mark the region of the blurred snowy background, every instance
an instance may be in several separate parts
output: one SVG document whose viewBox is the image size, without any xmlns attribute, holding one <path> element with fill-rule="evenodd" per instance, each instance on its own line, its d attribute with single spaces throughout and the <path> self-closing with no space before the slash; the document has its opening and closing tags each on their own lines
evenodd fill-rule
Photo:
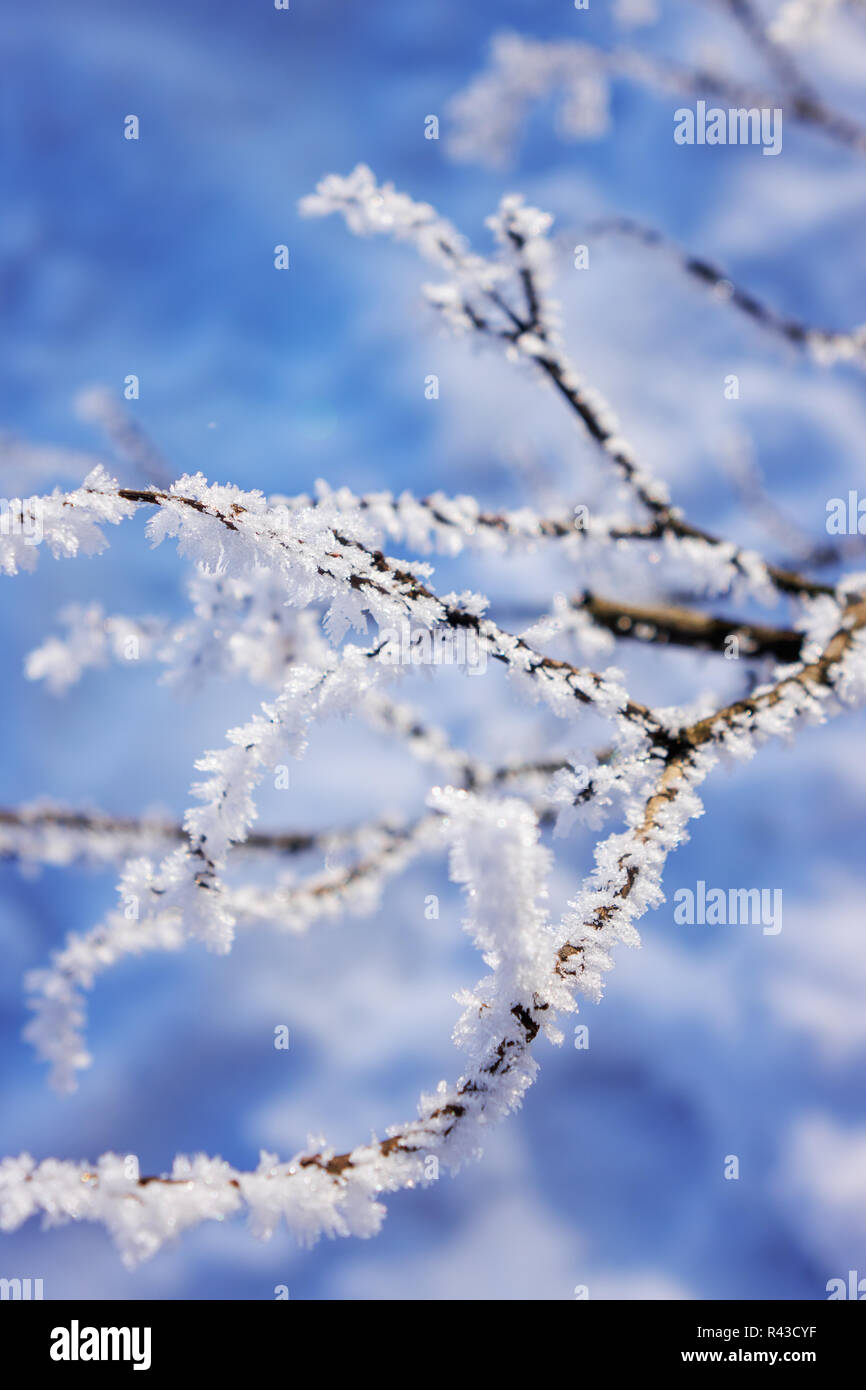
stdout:
<svg viewBox="0 0 866 1390">
<path fill-rule="evenodd" d="M 865 377 L 856 367 L 819 368 L 696 287 L 663 255 L 616 240 L 593 243 L 590 272 L 573 270 L 570 249 L 599 215 L 636 216 L 711 259 L 784 313 L 840 330 L 866 320 L 862 227 L 866 180 L 863 158 L 789 122 L 778 159 L 751 148 L 678 148 L 671 139 L 676 98 L 616 81 L 609 133 L 584 144 L 558 139 L 550 100 L 534 110 L 512 167 L 493 170 L 449 159 L 447 104 L 481 70 L 492 34 L 506 27 L 539 39 L 623 40 L 607 5 L 454 0 L 294 1 L 288 13 L 240 1 L 32 3 L 6 11 L 0 47 L 5 162 L 0 233 L 2 487 L 9 497 L 81 480 L 47 455 L 42 479 L 16 472 L 13 438 L 105 457 L 104 440 L 73 409 L 80 389 L 138 374 L 142 396 L 131 407 L 172 468 L 267 491 L 305 492 L 317 477 L 358 490 L 471 491 L 491 506 L 596 499 L 605 481 L 591 447 L 555 399 L 501 361 L 444 337 L 418 290 L 424 273 L 409 250 L 352 239 L 338 221 L 303 223 L 295 206 L 323 174 L 362 162 L 439 210 L 486 248 L 483 220 L 509 190 L 554 213 L 562 241 L 560 295 L 573 359 L 615 405 L 628 435 L 698 522 L 773 551 L 729 478 L 731 455 L 752 450 L 772 498 L 820 542 L 827 501 L 861 482 L 866 431 Z M 620 954 L 601 1007 L 583 1006 L 590 1049 L 538 1047 L 542 1071 L 521 1113 L 490 1135 L 483 1162 L 423 1190 L 392 1197 L 382 1235 L 300 1251 L 283 1234 L 262 1246 L 240 1224 L 201 1229 L 129 1274 L 100 1228 L 25 1228 L 0 1242 L 0 1275 L 44 1278 L 46 1297 L 269 1298 L 284 1283 L 293 1298 L 555 1298 L 588 1284 L 591 1298 L 824 1298 L 827 1279 L 866 1269 L 866 951 L 863 939 L 864 716 L 841 719 L 706 785 L 706 814 L 668 868 L 666 905 L 642 922 L 643 949 Z M 414 1114 L 418 1091 L 461 1070 L 451 1039 L 456 991 L 483 971 L 460 929 L 461 904 L 435 859 L 393 882 L 374 918 L 315 927 L 305 939 L 248 932 L 225 959 L 198 950 L 126 963 L 95 988 L 90 1036 L 95 1062 L 73 1097 L 55 1098 L 24 1041 L 21 978 L 72 930 L 87 930 L 113 903 L 113 876 L 49 869 L 31 880 L 0 864 L 2 1152 L 91 1158 L 108 1149 L 140 1154 L 144 1171 L 162 1171 L 176 1152 L 209 1151 L 249 1169 L 264 1146 L 288 1155 L 319 1131 L 343 1148 Z M 146 668 L 91 673 L 61 702 L 23 678 L 23 658 L 49 634 L 62 604 L 97 599 L 113 612 L 182 614 L 182 563 L 168 546 L 151 554 L 138 521 L 111 535 L 107 554 L 4 581 L 1 806 L 42 795 L 119 814 L 185 807 L 194 759 L 258 704 L 257 693 L 223 686 L 181 703 Z M 402 748 L 350 724 L 319 729 L 287 792 L 265 800 L 262 826 L 321 827 L 420 806 L 429 778 Z M 480 682 L 445 672 L 402 692 L 492 759 L 575 747 L 564 725 L 526 708 L 494 672 Z M 742 32 L 712 3 L 662 4 L 659 21 L 624 37 L 649 51 L 761 77 Z M 567 563 L 548 552 L 528 560 L 436 562 L 439 591 L 473 586 L 491 595 L 501 620 L 538 611 L 552 588 L 573 589 Z M 743 663 L 622 646 L 616 656 L 637 699 L 668 702 L 745 685 Z M 676 926 L 671 894 L 703 878 L 709 885 L 782 888 L 783 930 Z M 813 82 L 844 110 L 865 115 L 866 21 L 843 6 L 804 53 Z M 590 864 L 592 836 L 559 842 L 554 911 Z M 291 272 L 273 271 L 275 244 L 290 245 Z M 271 1046 L 277 1023 L 292 1030 L 288 1055 Z M 121 138 L 126 113 L 140 116 L 140 141 Z M 426 894 L 441 894 L 440 920 L 424 920 Z M 442 139 L 424 140 L 427 115 L 440 115 Z M 724 399 L 726 374 L 740 376 L 740 400 Z M 440 376 L 440 399 L 424 399 L 427 374 Z M 739 1181 L 723 1178 L 728 1154 L 740 1157 Z"/>
</svg>

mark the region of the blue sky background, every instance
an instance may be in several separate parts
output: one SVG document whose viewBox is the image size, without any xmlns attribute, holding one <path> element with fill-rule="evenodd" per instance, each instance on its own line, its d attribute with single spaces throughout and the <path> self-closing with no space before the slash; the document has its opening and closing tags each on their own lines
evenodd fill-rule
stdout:
<svg viewBox="0 0 866 1390">
<path fill-rule="evenodd" d="M 525 503 L 539 477 L 550 500 L 603 497 L 595 455 L 554 400 L 506 364 L 443 336 L 418 294 L 423 272 L 409 249 L 352 239 L 339 221 L 302 222 L 295 206 L 323 174 L 365 162 L 487 244 L 483 220 L 512 189 L 552 212 L 563 235 L 559 292 L 574 360 L 615 405 L 628 434 L 696 519 L 748 543 L 771 544 L 737 499 L 723 464 L 732 446 L 750 443 L 774 499 L 820 540 L 827 500 L 861 484 L 866 423 L 862 372 L 813 366 L 687 283 L 666 258 L 613 241 L 593 245 L 591 272 L 574 272 L 567 249 L 598 214 L 638 216 L 712 259 L 786 313 L 839 329 L 865 320 L 862 239 L 866 165 L 817 135 L 785 124 L 783 154 L 674 146 L 671 97 L 615 84 L 611 133 L 586 145 L 557 139 L 549 101 L 533 114 L 514 167 L 507 174 L 454 163 L 423 128 L 477 72 L 492 34 L 507 27 L 537 38 L 617 38 L 605 5 L 439 0 L 359 5 L 295 0 L 288 14 L 257 3 L 33 3 L 7 9 L 2 29 L 3 218 L 0 222 L 0 429 L 38 443 L 100 453 L 104 443 L 72 409 L 80 388 L 141 377 L 135 412 L 173 468 L 268 491 L 306 491 L 319 476 L 357 489 L 474 490 L 487 504 Z M 705 816 L 668 870 L 668 903 L 643 922 L 643 950 L 620 955 L 601 1007 L 586 1007 L 591 1049 L 540 1047 L 541 1074 L 521 1113 L 491 1135 L 484 1161 L 423 1191 L 394 1196 L 380 1237 L 299 1251 L 283 1233 L 263 1247 L 242 1226 L 203 1228 L 134 1273 L 125 1272 L 102 1229 L 21 1230 L 0 1243 L 0 1274 L 44 1278 L 46 1297 L 269 1298 L 280 1283 L 296 1298 L 567 1298 L 583 1283 L 592 1297 L 823 1298 L 827 1279 L 866 1269 L 866 1173 L 863 717 L 848 717 L 709 784 Z M 264 1145 L 288 1154 L 320 1130 L 342 1147 L 413 1114 L 419 1090 L 459 1071 L 452 993 L 484 970 L 459 928 L 460 900 L 432 859 L 392 885 L 375 917 L 318 927 L 305 939 L 252 932 L 224 960 L 198 950 L 118 967 L 93 993 L 90 1039 L 96 1062 L 73 1097 L 56 1099 L 24 1042 L 21 978 L 72 930 L 87 930 L 113 902 L 113 875 L 50 870 L 31 880 L 0 864 L 2 1152 L 71 1157 L 137 1151 L 146 1171 L 165 1169 L 175 1152 L 206 1150 L 248 1168 Z M 167 546 L 152 553 L 134 521 L 99 559 L 53 564 L 4 585 L 0 805 L 43 794 L 121 814 L 186 806 L 194 758 L 257 705 L 258 693 L 226 686 L 180 702 L 142 670 L 92 673 L 61 702 L 23 679 L 23 657 L 50 633 L 58 606 L 94 597 L 113 612 L 182 614 L 182 564 Z M 326 825 L 420 805 L 428 782 L 408 755 L 356 725 L 318 730 L 288 794 L 264 805 L 263 825 Z M 564 725 L 527 710 L 493 673 L 483 683 L 446 676 L 405 693 L 491 757 L 574 746 Z M 782 888 L 785 926 L 776 938 L 750 928 L 683 928 L 673 924 L 672 891 L 702 878 L 712 885 Z M 574 584 L 566 562 L 549 554 L 524 560 L 436 562 L 441 588 L 482 588 L 503 616 Z M 709 4 L 663 4 L 661 23 L 627 40 L 687 61 L 707 52 L 742 76 L 759 73 L 736 30 Z M 624 648 L 617 656 L 638 699 L 675 701 L 710 688 L 740 691 L 746 673 L 692 653 L 665 658 Z M 814 79 L 844 109 L 862 112 L 866 30 L 852 26 L 807 52 Z M 591 837 L 560 841 L 553 907 L 562 906 L 591 861 Z M 4 495 L 34 491 L 0 456 Z M 293 1050 L 273 1052 L 274 1024 L 289 1024 Z M 274 244 L 290 245 L 292 270 L 273 271 Z M 440 921 L 424 921 L 424 896 L 442 894 Z M 141 118 L 139 142 L 121 138 L 128 112 Z M 723 1180 L 724 1156 L 740 1156 L 740 1181 Z M 440 400 L 424 400 L 424 376 L 440 375 Z M 723 399 L 728 372 L 741 379 L 740 401 Z"/>
</svg>

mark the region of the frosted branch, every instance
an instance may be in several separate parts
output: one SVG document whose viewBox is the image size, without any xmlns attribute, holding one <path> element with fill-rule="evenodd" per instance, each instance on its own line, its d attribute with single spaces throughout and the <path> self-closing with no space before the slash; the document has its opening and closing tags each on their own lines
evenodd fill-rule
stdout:
<svg viewBox="0 0 866 1390">
<path fill-rule="evenodd" d="M 502 168 L 508 166 L 531 107 L 552 93 L 562 98 L 557 117 L 557 132 L 565 140 L 588 140 L 608 131 L 612 83 L 621 78 L 653 90 L 696 99 L 716 98 L 731 108 L 784 108 L 786 117 L 818 132 L 857 153 L 866 153 L 866 132 L 856 121 L 835 110 L 810 90 L 772 38 L 767 38 L 765 58 L 772 52 L 774 68 L 780 73 L 784 66 L 785 82 L 781 93 L 761 90 L 714 69 L 690 67 L 627 48 L 602 49 L 588 43 L 571 40 L 537 41 L 507 31 L 494 37 L 487 66 L 451 103 L 452 133 L 449 150 L 456 159 Z"/>
<path fill-rule="evenodd" d="M 658 249 L 670 256 L 683 272 L 705 288 L 717 302 L 731 306 L 796 348 L 809 354 L 821 366 L 832 366 L 838 363 L 849 363 L 866 370 L 866 325 L 859 325 L 847 332 L 815 327 L 785 316 L 766 304 L 750 291 L 738 285 L 727 272 L 701 257 L 689 254 L 654 229 L 628 218 L 603 219 L 587 228 L 588 236 L 602 236 L 612 233 L 630 238 L 645 246 Z"/>
</svg>

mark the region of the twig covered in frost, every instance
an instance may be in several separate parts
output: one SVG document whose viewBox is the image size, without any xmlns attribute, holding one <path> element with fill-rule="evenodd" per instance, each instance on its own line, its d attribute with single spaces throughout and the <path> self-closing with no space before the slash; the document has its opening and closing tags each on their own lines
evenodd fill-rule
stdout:
<svg viewBox="0 0 866 1390">
<path fill-rule="evenodd" d="M 504 198 L 490 224 L 502 249 L 499 259 L 490 262 L 468 252 L 459 234 L 428 205 L 416 203 L 389 184 L 378 185 L 370 168 L 360 164 L 346 179 L 332 174 L 320 182 L 315 194 L 302 201 L 301 211 L 314 217 L 340 212 L 353 232 L 363 235 L 381 232 L 412 243 L 424 257 L 450 270 L 452 277 L 446 284 L 427 288 L 427 295 L 456 330 L 468 329 L 506 341 L 513 356 L 533 363 L 564 399 L 651 518 L 646 525 L 613 527 L 608 532 L 613 539 L 637 538 L 680 542 L 695 558 L 703 552 L 708 566 L 734 573 L 756 594 L 766 597 L 768 589 L 786 593 L 833 592 L 800 575 L 763 561 L 757 554 L 740 548 L 687 521 L 668 499 L 665 486 L 642 469 L 607 403 L 596 391 L 583 387 L 564 351 L 555 327 L 556 313 L 546 294 L 550 271 L 548 232 L 551 219 L 512 196 Z M 481 306 L 488 299 L 504 322 L 492 321 Z M 524 301 L 522 310 L 513 307 L 517 295 Z M 729 577 L 718 588 L 731 586 Z M 503 296 L 511 288 L 511 302 Z"/>
<path fill-rule="evenodd" d="M 145 854 L 164 854 L 173 845 L 187 842 L 188 836 L 182 824 L 160 817 L 118 817 L 49 804 L 41 801 L 12 808 L 0 808 L 0 858 L 19 860 L 28 865 L 69 865 L 80 861 L 96 865 L 111 864 Z M 245 840 L 234 847 L 238 854 L 299 855 L 313 850 L 328 854 L 351 846 L 365 828 L 314 832 L 266 832 L 250 830 Z"/>
<path fill-rule="evenodd" d="M 184 914 L 158 901 L 167 893 L 151 860 L 127 860 L 118 887 L 119 905 L 105 920 L 85 934 L 71 934 L 62 949 L 54 952 L 48 967 L 30 972 L 25 981 L 33 1017 L 24 1034 L 51 1068 L 51 1084 L 60 1092 L 76 1089 L 78 1072 L 92 1064 L 83 1038 L 86 1021 L 85 995 L 101 975 L 125 958 L 151 952 L 179 951 L 189 939 Z M 352 837 L 336 835 L 313 837 L 311 847 L 334 854 L 351 847 L 357 856 L 352 864 L 330 868 L 299 881 L 284 881 L 275 886 L 219 884 L 221 910 L 234 929 L 266 924 L 294 933 L 304 932 L 318 919 L 335 917 L 342 911 L 366 916 L 377 907 L 384 884 L 430 844 L 432 822 L 429 816 L 409 825 L 370 825 L 353 832 Z"/>
<path fill-rule="evenodd" d="M 187 842 L 185 826 L 165 824 L 155 832 L 150 824 L 32 807 L 16 812 L 0 812 L 0 853 L 18 856 L 25 864 L 67 862 L 74 849 L 95 863 L 115 861 L 123 851 L 128 858 L 118 888 L 119 906 L 105 921 L 84 935 L 70 935 L 47 968 L 30 972 L 26 982 L 35 1016 L 25 1034 L 52 1068 L 52 1082 L 61 1092 L 75 1089 L 77 1071 L 91 1064 L 82 1032 L 86 1020 L 84 996 L 99 975 L 130 954 L 181 949 L 186 938 L 182 916 L 152 898 L 164 896 L 151 860 L 129 856 L 162 849 L 161 840 Z M 315 849 L 330 859 L 351 852 L 354 862 L 329 867 L 302 880 L 283 878 L 275 886 L 222 884 L 218 891 L 235 927 L 265 924 L 298 934 L 314 922 L 346 911 L 364 916 L 377 909 L 385 883 L 433 845 L 440 808 L 409 823 L 382 822 L 308 835 L 251 834 L 234 849 L 234 857 L 251 849 L 276 855 L 298 855 Z M 577 806 L 585 806 L 597 793 L 604 807 L 623 772 L 600 765 L 591 776 L 554 781 L 549 795 L 536 798 L 536 813 L 542 822 L 552 821 L 556 810 L 558 825 L 567 828 Z M 494 790 L 518 782 L 545 781 L 568 772 L 568 762 L 560 759 L 487 768 L 480 763 L 463 767 L 467 785 Z"/>
<path fill-rule="evenodd" d="M 166 679 L 176 683 L 194 672 L 198 681 L 206 674 L 244 675 L 279 690 L 292 661 L 323 661 L 328 650 L 316 613 L 287 609 L 267 589 L 264 620 L 251 603 L 246 581 L 229 581 L 216 576 L 197 576 L 197 586 L 218 590 L 223 601 L 199 614 L 195 623 L 184 622 L 170 628 L 155 617 L 137 620 L 119 615 L 106 616 L 99 605 L 72 606 L 59 614 L 68 629 L 66 638 L 51 637 L 27 656 L 26 673 L 31 679 L 44 679 L 53 693 L 62 694 L 89 667 L 103 667 L 110 655 L 128 667 L 131 643 L 136 661 L 151 658 L 167 665 Z M 567 627 L 580 635 L 582 652 L 589 661 L 613 649 L 607 635 L 647 642 L 669 642 L 702 650 L 730 652 L 730 637 L 737 637 L 737 654 L 795 660 L 801 639 L 795 630 L 741 621 L 674 605 L 635 605 L 586 591 L 568 600 L 558 594 L 551 617 L 537 621 L 521 637 L 535 648 L 544 646 L 554 634 Z M 474 785 L 485 781 L 485 769 L 469 751 L 452 747 L 446 733 L 420 718 L 415 709 L 372 686 L 360 698 L 355 711 L 372 727 L 402 736 L 411 752 L 421 761 L 434 763 L 459 783 Z"/>
<path fill-rule="evenodd" d="M 530 1051 L 540 1031 L 557 1041 L 556 1014 L 574 1009 L 573 990 L 599 999 L 614 944 L 637 944 L 634 921 L 661 900 L 661 873 L 668 854 L 686 837 L 686 824 L 703 810 L 696 790 L 724 751 L 743 758 L 769 736 L 788 734 L 800 719 L 823 721 L 832 705 L 866 699 L 866 600 L 859 595 L 836 607 L 837 623 L 824 647 L 780 680 L 706 718 L 680 728 L 654 776 L 646 800 L 630 804 L 627 830 L 609 838 L 596 850 L 596 868 L 556 929 L 544 914 L 549 857 L 539 844 L 536 816 L 522 801 L 493 802 L 464 791 L 433 791 L 433 806 L 444 813 L 444 831 L 450 847 L 453 878 L 468 889 L 472 909 L 466 924 L 493 972 L 461 1000 L 466 1005 L 454 1038 L 469 1053 L 469 1070 L 450 1088 L 444 1081 L 432 1096 L 421 1098 L 418 1119 L 345 1154 L 322 1148 L 282 1164 L 265 1154 L 256 1173 L 240 1173 L 220 1160 L 179 1158 L 166 1177 L 140 1177 L 136 1166 L 106 1154 L 97 1166 L 10 1158 L 0 1168 L 0 1227 L 12 1229 L 37 1210 L 53 1221 L 85 1219 L 105 1222 L 129 1264 L 148 1256 L 184 1228 L 247 1207 L 255 1233 L 269 1236 L 281 1218 L 307 1244 L 322 1235 L 369 1235 L 378 1230 L 385 1214 L 381 1194 L 429 1181 L 431 1156 L 453 1168 L 477 1152 L 485 1127 L 519 1105 L 538 1068 Z M 816 629 L 833 624 L 830 610 L 816 615 Z"/>
<path fill-rule="evenodd" d="M 0 531 L 0 573 L 15 575 L 21 570 L 31 571 L 36 567 L 39 547 L 34 543 L 33 530 L 24 523 L 29 520 L 38 522 L 41 543 L 45 543 L 56 558 L 70 558 L 80 554 L 93 555 L 101 553 L 108 544 L 101 528 L 106 525 L 116 525 L 133 515 L 135 508 L 133 501 L 123 495 L 102 464 L 98 464 L 89 472 L 81 487 L 71 492 L 56 488 L 50 496 L 29 499 L 22 504 L 27 514 L 12 518 Z"/>
<path fill-rule="evenodd" d="M 234 563 L 244 572 L 259 563 L 277 567 L 287 583 L 286 602 L 295 604 L 326 603 L 325 626 L 333 640 L 341 640 L 349 627 L 362 627 L 368 614 L 381 628 L 392 629 L 409 618 L 423 629 L 448 628 L 473 634 L 488 657 L 502 664 L 557 713 L 566 716 L 574 704 L 591 706 L 606 717 L 630 723 L 647 733 L 657 728 L 649 709 L 629 698 L 614 680 L 537 653 L 525 642 L 482 616 L 487 601 L 471 594 L 440 599 L 418 576 L 346 532 L 361 523 L 322 505 L 299 512 L 268 508 L 262 495 L 208 483 L 202 475 L 181 478 L 168 492 L 119 488 L 102 474 L 65 499 L 57 494 L 56 505 L 93 512 L 93 482 L 100 484 L 104 510 L 110 511 L 109 499 L 116 496 L 125 507 L 148 504 L 158 507 L 160 514 L 148 527 L 155 544 L 170 535 L 177 536 L 181 553 L 201 546 L 205 564 L 222 570 Z M 359 675 L 366 659 L 383 655 L 383 644 L 369 652 L 354 649 L 352 660 Z M 216 534 L 223 528 L 233 534 L 233 544 Z M 292 695 L 297 697 L 299 676 L 295 672 Z M 371 673 L 361 684 L 375 683 Z M 112 520 L 133 514 L 126 510 Z"/>
<path fill-rule="evenodd" d="M 469 252 L 459 234 L 427 204 L 416 203 L 387 184 L 379 186 L 371 170 L 361 164 L 345 179 L 332 174 L 319 183 L 316 193 L 301 201 L 301 211 L 310 217 L 339 212 L 355 234 L 385 233 L 411 242 L 422 256 L 450 272 L 447 283 L 426 287 L 427 296 L 456 331 L 469 329 L 504 342 L 514 358 L 533 363 L 566 399 L 594 440 L 640 500 L 655 515 L 664 505 L 665 487 L 641 470 L 606 402 L 595 392 L 584 388 L 564 353 L 557 329 L 556 309 L 547 293 L 551 276 L 551 254 L 547 234 L 552 218 L 508 195 L 488 222 L 499 246 L 497 259 L 487 260 Z"/>
<path fill-rule="evenodd" d="M 552 540 L 562 545 L 570 560 L 591 567 L 610 554 L 610 542 L 633 544 L 635 556 L 662 540 L 668 558 L 686 569 L 699 592 L 724 593 L 736 585 L 748 587 L 755 597 L 775 602 L 776 590 L 793 595 L 833 594 L 833 588 L 789 567 L 763 563 L 757 555 L 684 524 L 677 524 L 677 515 L 669 521 L 635 522 L 623 515 L 590 514 L 585 507 L 575 508 L 573 515 L 544 516 L 527 507 L 493 512 L 483 509 L 473 496 L 438 493 L 419 499 L 406 489 L 397 496 L 387 492 L 356 496 L 344 487 L 332 494 L 323 482 L 317 488 L 319 499 L 333 499 L 346 509 L 356 506 L 366 515 L 380 540 L 397 541 L 423 553 L 433 552 L 453 557 L 467 550 L 500 553 L 513 549 L 530 550 Z M 310 505 L 310 498 L 291 499 L 291 505 Z"/>
<path fill-rule="evenodd" d="M 245 676 L 251 683 L 279 691 L 292 664 L 320 665 L 328 660 L 330 647 L 322 631 L 320 612 L 287 607 L 277 576 L 261 570 L 238 580 L 214 573 L 196 573 L 189 587 L 195 603 L 195 618 L 171 625 L 156 617 L 135 619 L 122 615 L 106 615 L 100 605 L 72 605 L 58 614 L 67 629 L 65 637 L 52 635 L 26 658 L 25 671 L 30 680 L 44 680 L 51 693 L 63 695 L 88 669 L 104 667 L 111 658 L 130 669 L 140 662 L 155 661 L 166 667 L 162 680 L 176 687 L 199 687 L 206 678 Z M 415 709 L 372 686 L 359 694 L 356 712 L 372 727 L 402 736 L 413 755 L 423 762 L 433 762 L 452 776 L 462 768 L 466 777 L 481 778 L 482 773 L 471 753 L 453 747 L 445 732 L 419 717 Z"/>
<path fill-rule="evenodd" d="M 562 97 L 556 127 L 563 140 L 587 140 L 604 135 L 609 128 L 612 81 L 625 78 L 649 89 L 694 99 L 718 99 L 731 108 L 762 109 L 783 108 L 786 116 L 858 153 L 866 153 L 866 129 L 800 85 L 795 91 L 769 92 L 744 83 L 716 69 L 690 67 L 628 48 L 603 49 L 589 43 L 569 39 L 541 41 L 506 32 L 494 37 L 487 66 L 451 103 L 452 132 L 449 147 L 454 158 L 500 168 L 508 165 L 529 111 L 535 103 L 554 93 Z"/>
<path fill-rule="evenodd" d="M 611 233 L 628 237 L 646 246 L 665 251 L 684 272 L 707 289 L 718 302 L 730 305 L 797 348 L 808 352 L 817 363 L 827 367 L 846 361 L 866 370 L 866 323 L 846 332 L 814 327 L 780 313 L 762 301 L 750 291 L 736 284 L 726 271 L 717 267 L 702 257 L 689 254 L 653 228 L 629 218 L 608 218 L 589 224 L 586 236 L 603 236 Z"/>
</svg>

